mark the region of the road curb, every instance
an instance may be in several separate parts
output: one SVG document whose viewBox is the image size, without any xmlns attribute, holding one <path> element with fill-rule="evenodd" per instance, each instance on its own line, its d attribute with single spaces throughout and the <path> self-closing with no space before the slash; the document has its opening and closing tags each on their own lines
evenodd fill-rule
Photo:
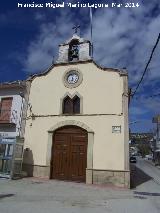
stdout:
<svg viewBox="0 0 160 213">
<path fill-rule="evenodd" d="M 150 164 L 159 169 L 160 169 L 160 166 L 157 166 L 154 164 L 155 163 L 149 160 L 144 159 L 146 160 L 145 161 L 149 164 Z"/>
</svg>

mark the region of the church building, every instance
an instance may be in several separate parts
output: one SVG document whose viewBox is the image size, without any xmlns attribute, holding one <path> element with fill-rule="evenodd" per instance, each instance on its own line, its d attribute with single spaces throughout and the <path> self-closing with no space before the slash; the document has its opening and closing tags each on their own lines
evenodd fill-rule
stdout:
<svg viewBox="0 0 160 213">
<path fill-rule="evenodd" d="M 50 179 L 84 182 L 88 184 L 106 184 L 129 188 L 130 186 L 129 155 L 128 122 L 128 76 L 126 71 L 117 69 L 107 68 L 103 68 L 94 62 L 92 55 L 92 46 L 90 41 L 83 39 L 75 33 L 72 38 L 64 43 L 59 45 L 59 55 L 57 61 L 43 73 L 34 75 L 28 79 L 30 86 L 28 109 L 26 121 L 23 164 L 23 169 L 29 176 L 44 177 Z"/>
</svg>

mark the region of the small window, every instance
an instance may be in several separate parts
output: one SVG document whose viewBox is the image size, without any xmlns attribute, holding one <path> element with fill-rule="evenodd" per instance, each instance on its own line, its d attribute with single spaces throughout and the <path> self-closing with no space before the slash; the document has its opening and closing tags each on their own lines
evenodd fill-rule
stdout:
<svg viewBox="0 0 160 213">
<path fill-rule="evenodd" d="M 80 98 L 77 96 L 75 96 L 73 100 L 73 113 L 80 113 Z"/>
<path fill-rule="evenodd" d="M 63 112 L 64 114 L 69 113 L 69 114 L 72 113 L 72 99 L 68 96 L 64 99 L 63 104 Z"/>
<path fill-rule="evenodd" d="M 80 98 L 77 96 L 76 96 L 72 99 L 68 96 L 64 98 L 63 103 L 63 114 L 79 114 L 80 112 Z"/>
</svg>

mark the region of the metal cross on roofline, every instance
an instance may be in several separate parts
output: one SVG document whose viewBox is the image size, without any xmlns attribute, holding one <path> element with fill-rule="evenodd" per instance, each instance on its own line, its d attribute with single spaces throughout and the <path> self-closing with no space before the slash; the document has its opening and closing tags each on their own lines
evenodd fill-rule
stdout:
<svg viewBox="0 0 160 213">
<path fill-rule="evenodd" d="M 71 28 L 75 30 L 75 32 L 73 33 L 77 34 L 78 30 L 80 27 L 80 25 L 76 25 L 78 26 L 75 25 L 74 27 Z"/>
</svg>

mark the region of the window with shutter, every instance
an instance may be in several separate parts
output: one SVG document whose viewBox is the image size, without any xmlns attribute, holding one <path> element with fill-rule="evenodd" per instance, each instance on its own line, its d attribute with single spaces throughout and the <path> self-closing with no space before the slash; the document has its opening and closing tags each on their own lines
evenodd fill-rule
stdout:
<svg viewBox="0 0 160 213">
<path fill-rule="evenodd" d="M 12 102 L 13 98 L 12 97 L 8 97 L 6 98 L 2 98 L 1 100 L 0 115 L 0 122 L 9 122 L 10 120 L 11 112 Z"/>
<path fill-rule="evenodd" d="M 77 96 L 76 95 L 73 99 L 73 113 L 77 114 L 80 113 L 80 98 Z"/>
<path fill-rule="evenodd" d="M 63 104 L 63 113 L 66 114 L 72 114 L 72 99 L 68 96 L 64 99 Z"/>
</svg>

